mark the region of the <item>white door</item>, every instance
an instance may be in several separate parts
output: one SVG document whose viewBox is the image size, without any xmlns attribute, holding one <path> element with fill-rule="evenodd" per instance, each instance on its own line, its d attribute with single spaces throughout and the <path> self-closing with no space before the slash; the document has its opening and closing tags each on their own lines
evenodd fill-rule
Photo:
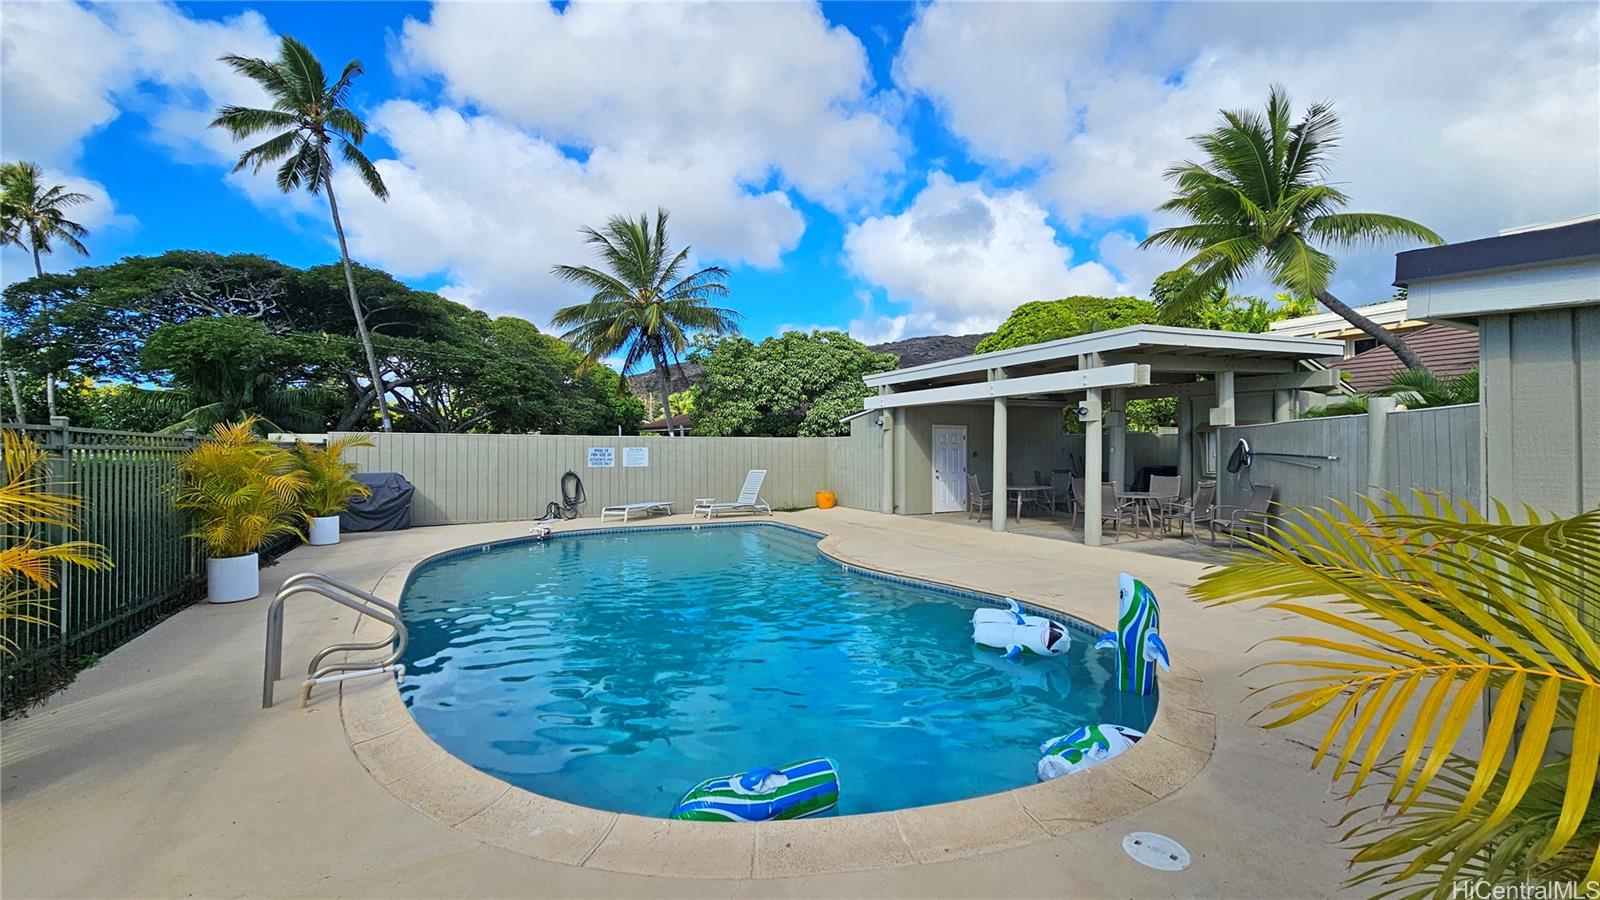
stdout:
<svg viewBox="0 0 1600 900">
<path fill-rule="evenodd" d="M 933 425 L 932 431 L 934 450 L 933 459 L 932 506 L 933 513 L 965 510 L 967 498 L 967 426 L 955 426 Z"/>
</svg>

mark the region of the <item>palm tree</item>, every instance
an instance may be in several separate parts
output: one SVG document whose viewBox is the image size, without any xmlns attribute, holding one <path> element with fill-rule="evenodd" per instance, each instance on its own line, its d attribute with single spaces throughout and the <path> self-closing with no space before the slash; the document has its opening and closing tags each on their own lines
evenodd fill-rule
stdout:
<svg viewBox="0 0 1600 900">
<path fill-rule="evenodd" d="M 653 228 L 646 214 L 635 221 L 619 216 L 610 218 L 604 232 L 583 228 L 587 243 L 595 247 L 605 267 L 559 265 L 552 270 L 557 277 L 593 292 L 589 301 L 559 309 L 552 318 L 553 325 L 570 329 L 562 336 L 586 354 L 587 365 L 620 352 L 625 353 L 621 371 L 625 377 L 639 362 L 648 358 L 656 371 L 664 410 L 670 410 L 670 366 L 680 363 L 691 331 L 715 335 L 737 333 L 737 311 L 711 305 L 711 301 L 728 297 L 727 270 L 714 265 L 680 277 L 689 259 L 689 247 L 672 254 L 666 230 L 668 212 L 658 209 Z"/>
<path fill-rule="evenodd" d="M 90 201 L 89 195 L 67 191 L 64 185 L 42 186 L 42 169 L 36 163 L 21 161 L 0 165 L 0 241 L 31 251 L 37 276 L 43 277 L 42 256 L 53 252 L 52 242 L 58 240 L 82 255 L 88 256 L 88 250 L 80 239 L 89 233 L 86 227 L 65 217 L 63 209 Z M 14 371 L 7 367 L 6 376 L 18 424 L 24 423 L 24 416 Z M 54 372 L 46 375 L 46 400 L 49 416 L 55 416 Z"/>
<path fill-rule="evenodd" d="M 239 140 L 264 132 L 276 132 L 273 136 L 242 153 L 233 171 L 250 167 L 257 173 L 268 164 L 283 160 L 277 171 L 277 185 L 285 194 L 302 187 L 314 195 L 325 191 L 339 244 L 349 301 L 366 358 L 384 431 L 393 430 L 375 351 L 357 293 L 349 252 L 332 181 L 333 160 L 329 149 L 337 144 L 344 161 L 353 166 L 370 191 L 382 201 L 389 193 L 377 169 L 360 149 L 366 134 L 366 125 L 344 102 L 353 82 L 363 71 L 359 60 L 350 60 L 331 87 L 320 63 L 305 45 L 285 34 L 277 61 L 229 55 L 220 58 L 237 72 L 259 83 L 274 100 L 271 109 L 223 106 L 210 126 L 223 128 Z"/>
<path fill-rule="evenodd" d="M 1365 318 L 1327 290 L 1337 263 L 1315 244 L 1338 247 L 1395 238 L 1409 238 L 1437 245 L 1443 240 L 1431 230 L 1408 219 L 1384 214 L 1341 212 L 1349 197 L 1324 179 L 1330 153 L 1337 145 L 1340 121 L 1328 103 L 1313 104 L 1297 123 L 1291 124 L 1291 103 L 1283 86 L 1274 85 L 1264 115 L 1252 110 L 1222 112 L 1223 122 L 1214 130 L 1191 139 L 1205 156 L 1205 163 L 1187 161 L 1169 168 L 1164 176 L 1176 186 L 1177 194 L 1157 210 L 1185 214 L 1191 223 L 1153 232 L 1140 246 L 1165 246 L 1194 253 L 1180 268 L 1195 275 L 1186 288 L 1163 303 L 1163 315 L 1176 318 L 1188 314 L 1214 287 L 1233 283 L 1259 264 L 1278 286 L 1298 296 L 1312 297 L 1395 353 L 1407 368 L 1422 369 L 1424 364 L 1400 337 Z"/>
</svg>

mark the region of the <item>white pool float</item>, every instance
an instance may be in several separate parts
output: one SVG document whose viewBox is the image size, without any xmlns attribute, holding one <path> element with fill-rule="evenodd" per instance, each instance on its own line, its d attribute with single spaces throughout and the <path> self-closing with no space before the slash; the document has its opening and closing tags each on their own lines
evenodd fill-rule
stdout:
<svg viewBox="0 0 1600 900">
<path fill-rule="evenodd" d="M 1008 609 L 979 609 L 974 612 L 972 620 L 974 641 L 978 644 L 1005 650 L 1006 658 L 1015 658 L 1025 651 L 1047 656 L 1063 654 L 1069 647 L 1070 639 L 1066 627 L 1047 617 L 1023 615 L 1016 601 L 1008 600 Z"/>
<path fill-rule="evenodd" d="M 1040 781 L 1047 781 L 1097 765 L 1124 752 L 1144 736 L 1143 732 L 1120 725 L 1102 723 L 1081 727 L 1067 734 L 1056 737 L 1042 743 L 1039 748 L 1042 756 L 1037 768 Z"/>
</svg>

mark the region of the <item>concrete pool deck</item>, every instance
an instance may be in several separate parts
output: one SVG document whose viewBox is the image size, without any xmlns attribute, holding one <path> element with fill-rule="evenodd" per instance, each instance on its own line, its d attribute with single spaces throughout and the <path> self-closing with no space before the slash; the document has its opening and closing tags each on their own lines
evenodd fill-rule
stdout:
<svg viewBox="0 0 1600 900">
<path fill-rule="evenodd" d="M 1238 703 L 1249 690 L 1282 676 L 1240 673 L 1282 651 L 1243 652 L 1257 641 L 1290 631 L 1288 616 L 1240 607 L 1202 610 L 1183 597 L 1204 566 L 1191 561 L 953 526 L 926 519 L 835 509 L 778 515 L 777 520 L 828 534 L 823 549 L 862 566 L 1013 596 L 1105 624 L 1116 617 L 1116 575 L 1125 568 L 1148 582 L 1163 602 L 1163 634 L 1177 659 L 1163 685 L 1203 684 L 1193 702 L 1173 703 L 1173 736 L 1216 734 L 1213 755 L 1173 742 L 1198 757 L 1184 781 L 1163 785 L 1161 772 L 1092 771 L 1115 777 L 1124 807 L 1085 805 L 1061 794 L 1055 812 L 1016 798 L 1051 785 L 922 810 L 755 827 L 713 826 L 715 847 L 675 842 L 670 857 L 712 854 L 727 877 L 670 878 L 642 874 L 662 823 L 584 810 L 613 822 L 539 828 L 542 798 L 483 787 L 484 775 L 398 736 L 417 731 L 407 715 L 390 724 L 362 716 L 360 699 L 397 700 L 392 683 L 371 679 L 318 688 L 306 710 L 295 707 L 293 678 L 280 682 L 274 709 L 258 708 L 266 598 L 290 574 L 313 569 L 387 594 L 399 571 L 446 549 L 528 534 L 526 522 L 416 529 L 395 534 L 350 536 L 338 547 L 296 549 L 263 574 L 264 598 L 240 604 L 194 606 L 109 656 L 44 706 L 0 731 L 0 892 L 8 896 L 508 896 L 1323 896 L 1335 893 L 1346 869 L 1329 827 L 1347 807 L 1327 791 L 1326 774 L 1306 772 L 1320 730 L 1315 722 L 1267 733 L 1244 722 L 1256 705 Z M 284 669 L 292 673 L 319 648 L 350 637 L 357 614 L 324 602 L 300 598 L 288 604 Z M 1170 834 L 1193 854 L 1193 866 L 1177 874 L 1144 869 L 1122 853 L 1122 835 L 1140 830 Z M 860 868 L 859 857 L 895 857 L 902 866 L 813 875 L 819 855 L 837 857 L 828 868 Z M 441 787 L 402 799 L 393 786 L 430 770 Z M 521 835 L 558 862 L 503 848 L 507 835 Z M 388 750 L 395 772 L 367 771 Z M 970 815 L 951 817 L 936 811 L 971 803 Z"/>
</svg>

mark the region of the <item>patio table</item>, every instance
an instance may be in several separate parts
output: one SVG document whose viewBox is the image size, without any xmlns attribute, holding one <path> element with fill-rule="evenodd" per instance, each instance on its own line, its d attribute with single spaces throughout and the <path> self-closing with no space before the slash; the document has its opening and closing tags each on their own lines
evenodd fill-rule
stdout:
<svg viewBox="0 0 1600 900">
<path fill-rule="evenodd" d="M 1135 535 L 1138 536 L 1138 510 L 1142 509 L 1151 525 L 1152 536 L 1157 536 L 1155 521 L 1155 509 L 1158 503 L 1174 498 L 1166 494 L 1147 491 L 1131 491 L 1117 490 L 1115 494 L 1119 501 L 1124 500 L 1132 500 L 1136 505 L 1135 513 L 1133 519 Z"/>
<path fill-rule="evenodd" d="M 1011 485 L 1006 488 L 1008 494 L 1014 494 L 1016 498 L 1017 518 L 1022 518 L 1022 507 L 1025 497 L 1029 495 L 1036 495 L 1042 493 L 1053 493 L 1055 487 L 1047 485 Z"/>
</svg>

